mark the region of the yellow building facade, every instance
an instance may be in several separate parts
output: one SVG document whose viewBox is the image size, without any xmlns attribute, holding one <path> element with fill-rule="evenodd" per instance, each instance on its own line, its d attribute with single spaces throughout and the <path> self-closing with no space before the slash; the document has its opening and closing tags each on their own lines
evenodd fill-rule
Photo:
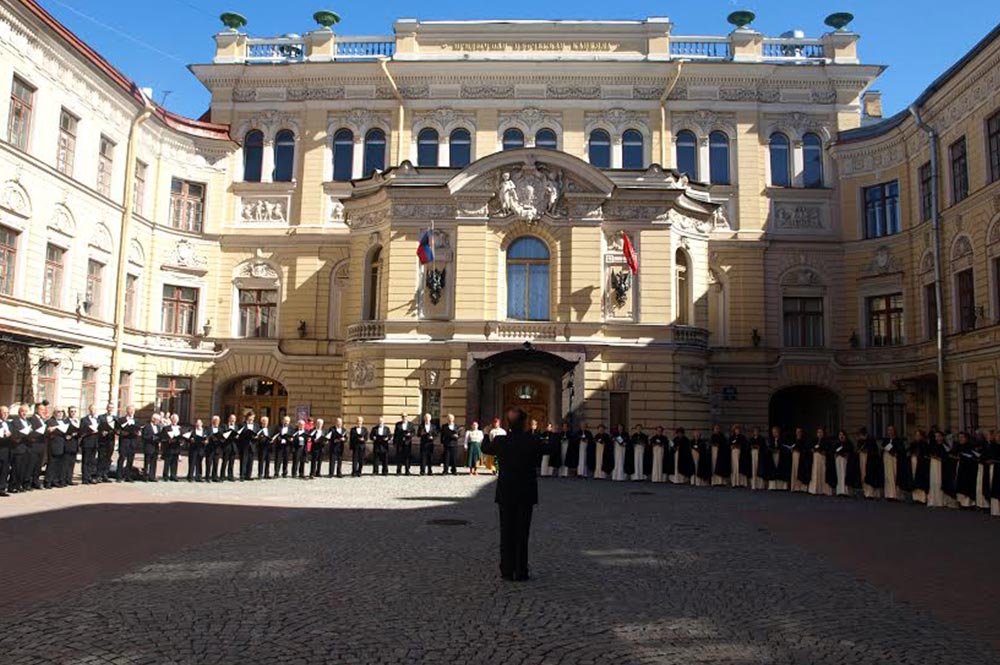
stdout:
<svg viewBox="0 0 1000 665">
<path fill-rule="evenodd" d="M 190 67 L 212 94 L 208 120 L 187 120 L 164 111 L 32 1 L 0 2 L 0 80 L 11 80 L 12 95 L 0 109 L 8 133 L 0 145 L 0 248 L 3 258 L 0 402 L 117 403 L 179 411 L 186 420 L 235 411 L 345 418 L 454 413 L 460 422 L 491 418 L 511 403 L 525 406 L 542 421 L 706 427 L 711 423 L 912 426 L 937 423 L 939 406 L 949 426 L 996 426 L 1000 353 L 993 340 L 999 264 L 990 251 L 998 209 L 991 119 L 1000 106 L 996 39 L 988 38 L 918 102 L 921 118 L 938 131 L 939 167 L 944 400 L 937 401 L 938 356 L 925 305 L 932 223 L 920 219 L 920 169 L 927 160 L 929 137 L 905 114 L 881 122 L 877 95 L 868 90 L 883 68 L 858 60 L 857 34 L 839 29 L 818 37 L 767 37 L 745 26 L 719 38 L 679 36 L 668 19 L 636 21 L 397 21 L 390 37 L 348 37 L 323 26 L 300 37 L 256 38 L 232 28 L 217 34 L 213 61 Z M 965 136 L 968 196 L 951 205 L 948 154 L 960 134 Z M 974 323 L 956 313 L 969 305 L 967 266 L 972 268 Z M 423 264 L 416 251 L 425 237 L 434 259 Z M 634 248 L 638 273 L 628 267 L 628 246 Z"/>
</svg>

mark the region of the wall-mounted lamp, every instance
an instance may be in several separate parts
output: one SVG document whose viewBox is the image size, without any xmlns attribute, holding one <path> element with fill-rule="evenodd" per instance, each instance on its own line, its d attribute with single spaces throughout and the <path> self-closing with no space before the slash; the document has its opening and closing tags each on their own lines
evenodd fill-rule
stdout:
<svg viewBox="0 0 1000 665">
<path fill-rule="evenodd" d="M 203 337 L 209 337 L 211 333 L 212 329 L 211 321 L 209 318 L 202 327 Z"/>
<path fill-rule="evenodd" d="M 751 338 L 753 347 L 759 347 L 761 343 L 762 339 L 757 328 L 753 328 L 751 334 Z"/>
<path fill-rule="evenodd" d="M 305 320 L 300 320 L 297 329 L 298 334 L 300 338 L 305 338 L 307 331 L 307 325 Z"/>
<path fill-rule="evenodd" d="M 853 330 L 849 338 L 850 347 L 855 349 L 859 348 L 860 344 L 860 339 L 858 334 L 856 330 Z"/>
</svg>

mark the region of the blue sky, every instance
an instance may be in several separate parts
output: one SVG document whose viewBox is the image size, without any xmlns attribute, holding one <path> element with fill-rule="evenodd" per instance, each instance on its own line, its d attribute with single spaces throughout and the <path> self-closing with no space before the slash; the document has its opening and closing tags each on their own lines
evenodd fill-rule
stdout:
<svg viewBox="0 0 1000 665">
<path fill-rule="evenodd" d="M 395 18 L 442 19 L 531 18 L 558 19 L 634 19 L 668 15 L 675 24 L 675 34 L 725 34 L 731 29 L 724 18 L 734 9 L 750 9 L 758 15 L 753 27 L 770 36 L 791 29 L 803 29 L 809 37 L 827 31 L 822 19 L 833 11 L 849 11 L 857 17 L 851 27 L 862 35 L 859 49 L 863 62 L 890 66 L 875 87 L 883 91 L 886 115 L 905 107 L 936 77 L 1000 22 L 1000 3 L 995 0 L 959 0 L 953 4 L 932 0 L 840 0 L 833 2 L 701 0 L 670 3 L 645 0 L 618 0 L 610 6 L 591 0 L 507 0 L 503 3 L 462 0 L 434 0 L 422 3 L 382 2 L 327 4 L 320 0 L 158 0 L 154 2 L 114 0 L 39 0 L 46 9 L 142 86 L 153 87 L 156 101 L 164 100 L 169 109 L 197 118 L 208 106 L 209 95 L 184 65 L 210 61 L 213 51 L 212 35 L 222 28 L 217 16 L 225 10 L 238 11 L 248 18 L 247 32 L 256 37 L 305 32 L 313 28 L 312 14 L 323 7 L 337 11 L 343 19 L 336 31 L 346 35 L 390 35 Z"/>
</svg>

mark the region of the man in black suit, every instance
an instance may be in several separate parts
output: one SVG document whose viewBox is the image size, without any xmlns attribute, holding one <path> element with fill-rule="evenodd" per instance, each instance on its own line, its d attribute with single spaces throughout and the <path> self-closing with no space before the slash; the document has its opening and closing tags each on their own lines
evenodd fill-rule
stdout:
<svg viewBox="0 0 1000 665">
<path fill-rule="evenodd" d="M 160 437 L 160 416 L 154 412 L 149 423 L 141 428 L 141 437 L 143 444 L 143 467 L 144 479 L 148 482 L 157 482 L 157 471 Z"/>
<path fill-rule="evenodd" d="M 9 488 L 10 492 L 18 493 L 28 490 L 27 482 L 30 475 L 30 462 L 29 437 L 32 427 L 28 415 L 28 407 L 22 403 L 18 408 L 17 416 L 9 421 L 12 442 L 11 447 L 11 482 Z"/>
<path fill-rule="evenodd" d="M 423 420 L 418 429 L 419 443 L 420 467 L 420 475 L 428 474 L 433 476 L 433 459 L 434 441 L 437 431 L 432 421 L 430 413 L 424 415 Z"/>
<path fill-rule="evenodd" d="M 401 413 L 400 420 L 395 425 L 393 436 L 393 442 L 395 447 L 396 457 L 396 474 L 399 475 L 405 466 L 405 474 L 410 475 L 411 456 L 412 452 L 413 426 L 410 422 L 406 413 Z"/>
<path fill-rule="evenodd" d="M 498 456 L 499 468 L 495 499 L 499 509 L 500 531 L 500 568 L 503 579 L 510 581 L 529 580 L 528 547 L 532 511 L 538 500 L 538 490 L 536 474 L 543 453 L 550 454 L 538 436 L 526 430 L 527 414 L 521 409 L 510 409 L 507 413 L 508 424 L 507 435 L 484 440 L 483 449 L 484 453 Z"/>
<path fill-rule="evenodd" d="M 97 484 L 99 476 L 97 462 L 98 448 L 101 443 L 100 430 L 100 421 L 94 405 L 89 405 L 88 414 L 82 419 L 80 427 L 80 442 L 82 453 L 82 484 Z"/>
<path fill-rule="evenodd" d="M 381 475 L 388 475 L 388 465 L 389 443 L 392 435 L 388 427 L 385 423 L 384 417 L 380 416 L 377 424 L 371 431 L 371 438 L 373 445 L 373 475 L 378 475 L 381 467 Z"/>
<path fill-rule="evenodd" d="M 328 433 L 328 438 L 330 442 L 330 463 L 329 476 L 342 477 L 342 460 L 347 432 L 344 428 L 342 418 L 337 417 L 334 426 Z"/>
<path fill-rule="evenodd" d="M 368 431 L 363 425 L 363 417 L 359 416 L 354 427 L 350 430 L 349 437 L 349 444 L 352 451 L 352 477 L 360 477 L 362 474 L 366 443 L 368 439 Z"/>
<path fill-rule="evenodd" d="M 48 430 L 46 424 L 48 420 L 48 401 L 44 400 L 39 404 L 35 404 L 35 412 L 29 419 L 32 429 L 28 437 L 28 442 L 30 465 L 28 480 L 28 489 L 42 489 L 43 485 L 41 479 L 42 467 L 48 445 Z"/>
<path fill-rule="evenodd" d="M 239 481 L 251 480 L 255 453 L 254 446 L 258 429 L 253 412 L 246 412 L 244 422 L 237 432 L 237 449 L 239 460 Z"/>
<path fill-rule="evenodd" d="M 12 455 L 13 441 L 12 433 L 8 419 L 9 414 L 8 407 L 4 406 L 0 406 L 0 497 L 5 497 L 9 496 L 7 491 L 8 487 L 8 477 L 12 476 L 10 468 L 10 463 Z"/>
<path fill-rule="evenodd" d="M 95 482 L 111 482 L 110 475 L 111 461 L 114 451 L 117 420 L 114 414 L 115 404 L 109 403 L 106 408 L 106 413 L 97 417 L 98 429 L 98 437 L 96 453 L 96 473 L 91 479 Z"/>
<path fill-rule="evenodd" d="M 117 482 L 132 482 L 132 473 L 134 466 L 134 459 L 139 439 L 138 435 L 140 427 L 136 418 L 134 406 L 129 405 L 126 410 L 126 415 L 118 419 L 116 424 L 119 432 L 119 451 L 117 461 Z"/>
<path fill-rule="evenodd" d="M 69 425 L 65 421 L 63 408 L 54 409 L 54 414 L 46 423 L 47 461 L 44 482 L 45 489 L 59 488 L 63 487 L 62 478 L 62 468 Z"/>
<path fill-rule="evenodd" d="M 454 414 L 447 414 L 446 423 L 440 428 L 440 439 L 444 452 L 443 459 L 442 474 L 450 473 L 457 476 L 457 454 L 459 434 L 459 427 L 456 423 Z"/>
</svg>

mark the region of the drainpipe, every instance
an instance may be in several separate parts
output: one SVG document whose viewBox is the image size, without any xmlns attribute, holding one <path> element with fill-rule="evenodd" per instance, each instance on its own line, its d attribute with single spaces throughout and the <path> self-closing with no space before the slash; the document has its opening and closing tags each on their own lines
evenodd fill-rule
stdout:
<svg viewBox="0 0 1000 665">
<path fill-rule="evenodd" d="M 925 123 L 916 104 L 911 104 L 908 109 L 918 128 L 926 132 L 929 140 L 931 192 L 931 223 L 933 238 L 933 246 L 935 298 L 937 302 L 936 327 L 937 375 L 938 409 L 938 427 L 943 429 L 947 426 L 946 417 L 944 326 L 944 305 L 941 269 L 940 249 L 941 245 L 939 191 L 938 136 L 934 129 Z"/>
<path fill-rule="evenodd" d="M 392 88 L 395 97 L 399 105 L 399 118 L 395 154 L 394 166 L 398 166 L 401 162 L 402 145 L 404 126 L 404 100 L 395 81 L 388 69 L 387 64 L 389 60 L 386 56 L 379 59 L 379 63 Z"/>
<path fill-rule="evenodd" d="M 660 112 L 660 166 L 666 168 L 668 154 L 666 140 L 666 103 L 669 96 L 675 87 L 680 77 L 684 60 L 678 60 L 676 70 L 673 79 L 666 87 L 659 100 Z"/>
<path fill-rule="evenodd" d="M 125 186 L 117 262 L 117 273 L 115 289 L 114 346 L 112 351 L 108 399 L 108 403 L 117 403 L 117 395 L 119 388 L 120 359 L 123 345 L 124 329 L 124 300 L 129 239 L 129 229 L 134 207 L 133 202 L 136 155 L 140 127 L 154 112 L 155 108 L 143 91 L 139 89 L 144 108 L 131 120 L 126 156 Z"/>
</svg>

